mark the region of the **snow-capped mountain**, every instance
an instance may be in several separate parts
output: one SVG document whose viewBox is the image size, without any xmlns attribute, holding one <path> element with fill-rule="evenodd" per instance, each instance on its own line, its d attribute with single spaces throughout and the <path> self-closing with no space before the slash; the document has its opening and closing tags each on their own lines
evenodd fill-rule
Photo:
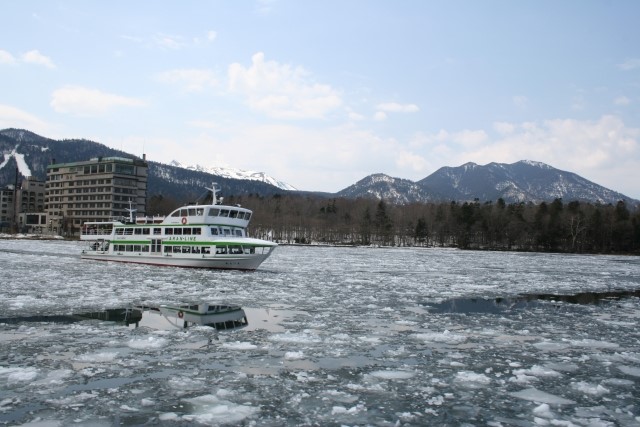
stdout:
<svg viewBox="0 0 640 427">
<path fill-rule="evenodd" d="M 102 144 L 83 139 L 74 139 L 56 140 L 44 137 L 23 129 L 0 129 L 0 186 L 14 185 L 17 168 L 21 177 L 34 176 L 41 180 L 45 180 L 47 166 L 53 163 L 66 163 L 82 161 L 97 157 L 113 156 L 131 158 L 138 157 L 128 153 L 110 148 Z M 207 194 L 206 187 L 210 187 L 213 181 L 221 185 L 224 196 L 233 195 L 239 196 L 248 194 L 271 195 L 282 191 L 286 184 L 274 185 L 271 181 L 277 181 L 263 174 L 254 174 L 253 179 L 249 179 L 247 174 L 217 174 L 213 171 L 169 165 L 148 160 L 148 196 L 169 198 L 182 201 L 192 201 Z"/>
<path fill-rule="evenodd" d="M 263 182 L 274 186 L 284 190 L 296 191 L 297 189 L 289 184 L 272 177 L 263 172 L 249 171 L 234 168 L 216 167 L 206 167 L 198 165 L 192 166 L 185 166 L 174 160 L 169 164 L 172 166 L 178 167 L 199 172 L 202 172 L 231 179 L 246 180 Z"/>
<path fill-rule="evenodd" d="M 337 194 L 347 197 L 373 197 L 399 203 L 439 201 L 495 201 L 501 198 L 508 203 L 551 201 L 559 197 L 568 202 L 575 200 L 596 203 L 616 203 L 621 199 L 633 204 L 640 204 L 640 202 L 622 194 L 606 188 L 585 179 L 573 173 L 557 169 L 544 163 L 527 160 L 523 160 L 512 164 L 492 163 L 485 165 L 469 163 L 456 167 L 444 167 L 418 182 L 390 177 L 380 174 L 372 175 L 341 191 Z"/>
<path fill-rule="evenodd" d="M 417 202 L 433 201 L 433 195 L 426 191 L 416 183 L 406 179 L 394 178 L 384 174 L 374 174 L 364 178 L 353 185 L 336 194 L 341 197 L 352 198 L 364 197 L 380 199 L 396 204 L 405 204 Z"/>
</svg>

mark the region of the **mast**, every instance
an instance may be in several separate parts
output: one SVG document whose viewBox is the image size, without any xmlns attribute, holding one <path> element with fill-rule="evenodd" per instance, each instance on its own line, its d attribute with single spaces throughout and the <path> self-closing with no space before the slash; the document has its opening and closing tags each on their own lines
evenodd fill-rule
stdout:
<svg viewBox="0 0 640 427">
<path fill-rule="evenodd" d="M 213 182 L 211 188 L 207 187 L 204 188 L 212 192 L 212 205 L 214 205 L 218 204 L 217 196 L 217 192 L 221 189 L 218 187 L 217 188 L 217 183 Z M 222 202 L 222 198 L 221 197 L 220 202 Z"/>
<path fill-rule="evenodd" d="M 126 208 L 126 209 L 129 213 L 129 222 L 131 223 L 135 223 L 135 219 L 133 214 L 137 211 L 137 209 L 133 209 L 132 206 L 132 201 L 130 198 L 129 203 L 129 208 Z"/>
</svg>

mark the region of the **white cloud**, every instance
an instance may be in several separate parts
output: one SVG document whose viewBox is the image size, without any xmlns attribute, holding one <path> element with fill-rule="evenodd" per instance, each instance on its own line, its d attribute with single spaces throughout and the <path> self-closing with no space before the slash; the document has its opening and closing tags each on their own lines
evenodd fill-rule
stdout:
<svg viewBox="0 0 640 427">
<path fill-rule="evenodd" d="M 419 107 L 414 104 L 401 104 L 392 102 L 390 103 L 386 103 L 378 104 L 377 107 L 378 110 L 386 112 L 392 112 L 408 113 L 419 112 Z"/>
<path fill-rule="evenodd" d="M 513 103 L 517 108 L 524 109 L 527 107 L 528 103 L 528 99 L 526 96 L 518 95 L 512 98 Z"/>
<path fill-rule="evenodd" d="M 161 34 L 156 34 L 153 38 L 154 43 L 160 47 L 172 50 L 178 50 L 186 46 L 187 44 L 184 37 L 180 36 Z"/>
<path fill-rule="evenodd" d="M 229 83 L 229 90 L 233 93 L 237 93 L 246 97 L 249 107 L 270 117 L 282 119 L 295 119 L 324 118 L 343 104 L 339 93 L 328 85 L 316 83 L 311 78 L 309 73 L 302 67 L 293 67 L 287 64 L 281 64 L 275 61 L 264 61 L 264 53 L 256 53 L 252 58 L 252 64 L 249 68 L 237 63 L 231 64 L 228 69 Z"/>
<path fill-rule="evenodd" d="M 33 115 L 15 107 L 0 104 L 0 129 L 9 128 L 17 128 L 28 129 L 35 132 L 44 132 L 50 130 L 50 126 L 45 122 Z"/>
<path fill-rule="evenodd" d="M 81 116 L 98 116 L 109 112 L 119 107 L 137 107 L 146 106 L 145 102 L 139 99 L 103 92 L 99 90 L 76 86 L 66 86 L 54 91 L 52 95 L 52 99 L 50 104 L 56 112 Z"/>
<path fill-rule="evenodd" d="M 625 61 L 618 65 L 619 68 L 625 71 L 633 70 L 639 68 L 640 68 L 640 58 L 627 58 Z"/>
<path fill-rule="evenodd" d="M 375 113 L 373 117 L 375 121 L 383 121 L 387 119 L 387 115 L 386 113 L 382 111 L 379 111 Z"/>
<path fill-rule="evenodd" d="M 202 91 L 207 88 L 215 87 L 218 85 L 218 81 L 213 71 L 204 69 L 176 69 L 163 72 L 156 75 L 157 80 L 164 83 L 176 84 L 184 86 L 185 90 L 192 92 Z"/>
<path fill-rule="evenodd" d="M 10 53 L 4 50 L 0 50 L 0 64 L 7 64 L 11 65 L 16 64 L 16 60 L 14 56 Z"/>
<path fill-rule="evenodd" d="M 44 66 L 51 69 L 57 68 L 56 67 L 52 60 L 48 57 L 42 54 L 37 50 L 31 50 L 31 51 L 24 53 L 21 58 L 26 63 Z"/>
<path fill-rule="evenodd" d="M 217 32 L 212 30 L 211 30 L 207 32 L 207 40 L 210 42 L 212 42 L 216 40 L 217 36 Z"/>
<path fill-rule="evenodd" d="M 614 104 L 620 106 L 626 106 L 631 104 L 631 100 L 625 96 L 620 96 L 614 99 Z"/>
<path fill-rule="evenodd" d="M 493 125 L 493 129 L 497 132 L 503 135 L 506 135 L 512 133 L 515 129 L 515 125 L 510 123 L 504 122 L 495 122 Z"/>
</svg>

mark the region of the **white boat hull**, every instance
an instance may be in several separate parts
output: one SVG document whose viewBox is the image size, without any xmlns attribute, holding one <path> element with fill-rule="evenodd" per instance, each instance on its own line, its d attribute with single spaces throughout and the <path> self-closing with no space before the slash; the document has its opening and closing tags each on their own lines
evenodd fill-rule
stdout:
<svg viewBox="0 0 640 427">
<path fill-rule="evenodd" d="M 182 257 L 175 255 L 156 255 L 134 254 L 111 254 L 104 252 L 84 251 L 81 255 L 81 259 L 87 260 L 106 261 L 164 266 L 192 268 L 217 269 L 255 270 L 269 257 L 270 253 L 266 254 L 254 254 L 243 256 L 232 256 L 186 257 Z"/>
</svg>

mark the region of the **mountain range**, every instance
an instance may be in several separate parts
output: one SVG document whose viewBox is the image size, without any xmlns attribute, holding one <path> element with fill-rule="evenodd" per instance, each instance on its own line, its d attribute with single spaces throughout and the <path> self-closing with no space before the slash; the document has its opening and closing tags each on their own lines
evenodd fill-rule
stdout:
<svg viewBox="0 0 640 427">
<path fill-rule="evenodd" d="M 399 204 L 418 202 L 459 201 L 495 201 L 501 198 L 508 203 L 551 201 L 558 198 L 568 201 L 579 201 L 606 204 L 610 203 L 614 204 L 621 200 L 638 206 L 639 201 L 594 183 L 574 173 L 560 170 L 540 162 L 523 160 L 511 164 L 493 163 L 482 165 L 467 163 L 458 167 L 443 167 L 427 177 L 417 182 L 399 178 L 395 178 L 382 174 L 371 175 L 336 194 L 342 197 L 373 197 L 390 201 Z"/>
<path fill-rule="evenodd" d="M 576 200 L 595 203 L 614 204 L 621 200 L 639 206 L 639 201 L 591 182 L 573 173 L 559 170 L 543 163 L 525 160 L 510 164 L 492 163 L 485 165 L 468 163 L 458 167 L 443 167 L 420 181 L 413 181 L 381 174 L 373 174 L 336 193 L 304 192 L 296 190 L 291 186 L 264 173 L 219 167 L 184 166 L 176 161 L 166 164 L 148 160 L 148 196 L 160 195 L 182 201 L 195 200 L 206 193 L 205 187 L 209 187 L 214 181 L 221 185 L 226 195 L 256 194 L 266 196 L 287 192 L 322 197 L 375 198 L 398 204 L 451 201 L 494 201 L 501 198 L 508 203 L 551 201 L 558 197 L 568 201 Z M 52 163 L 66 163 L 82 161 L 101 156 L 138 157 L 119 150 L 112 149 L 102 144 L 83 139 L 53 140 L 22 129 L 5 129 L 0 131 L 0 186 L 14 184 L 16 167 L 22 176 L 35 176 L 43 181 L 46 177 L 46 166 Z"/>
</svg>

